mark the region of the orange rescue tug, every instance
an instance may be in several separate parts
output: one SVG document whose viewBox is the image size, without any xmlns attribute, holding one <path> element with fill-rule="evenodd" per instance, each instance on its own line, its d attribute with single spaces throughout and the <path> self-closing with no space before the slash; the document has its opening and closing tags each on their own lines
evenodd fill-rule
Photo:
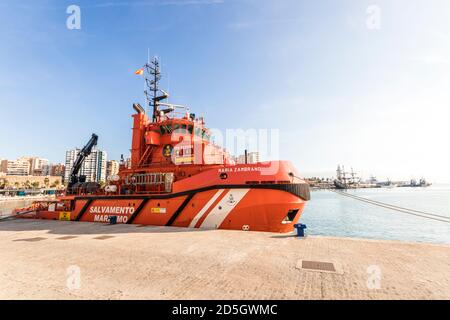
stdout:
<svg viewBox="0 0 450 320">
<path fill-rule="evenodd" d="M 147 89 L 149 105 L 154 108 L 151 121 L 140 104 L 134 104 L 131 162 L 122 161 L 118 175 L 108 177 L 108 185 L 101 189 L 98 184 L 86 182 L 84 177 L 78 174 L 82 163 L 98 140 L 96 134 L 80 153 L 75 163 L 66 193 L 55 200 L 35 202 L 28 208 L 17 210 L 18 216 L 25 218 L 118 223 L 210 229 L 222 229 L 275 232 L 290 232 L 301 216 L 305 203 L 310 198 L 309 185 L 299 177 L 291 162 L 275 161 L 253 164 L 235 164 L 225 150 L 210 141 L 210 132 L 204 125 L 204 120 L 189 113 L 185 107 L 161 102 L 169 95 L 158 88 L 160 73 L 158 60 L 154 59 L 151 63 L 145 65 Z"/>
</svg>

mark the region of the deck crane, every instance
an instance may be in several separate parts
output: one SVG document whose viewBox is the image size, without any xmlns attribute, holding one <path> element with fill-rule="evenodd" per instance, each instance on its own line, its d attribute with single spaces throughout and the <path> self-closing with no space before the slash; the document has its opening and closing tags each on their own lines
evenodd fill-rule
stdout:
<svg viewBox="0 0 450 320">
<path fill-rule="evenodd" d="M 96 134 L 92 134 L 92 137 L 79 153 L 75 161 L 74 161 L 72 169 L 70 173 L 68 185 L 67 189 L 67 193 L 72 193 L 75 185 L 82 184 L 86 183 L 86 176 L 79 175 L 82 165 L 86 158 L 91 154 L 92 150 L 97 144 L 98 140 L 98 136 Z"/>
</svg>

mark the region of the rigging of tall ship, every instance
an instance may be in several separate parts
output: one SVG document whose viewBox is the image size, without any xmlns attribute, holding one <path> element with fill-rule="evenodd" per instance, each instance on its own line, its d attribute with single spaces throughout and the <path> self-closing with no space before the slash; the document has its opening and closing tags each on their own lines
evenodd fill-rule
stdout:
<svg viewBox="0 0 450 320">
<path fill-rule="evenodd" d="M 107 185 L 103 187 L 96 183 L 86 181 L 86 177 L 80 174 L 80 168 L 97 143 L 98 136 L 93 134 L 91 139 L 79 153 L 73 165 L 65 193 L 50 201 L 36 201 L 29 208 L 16 209 L 17 216 L 22 218 L 63 220 L 106 223 L 113 221 L 118 223 L 210 229 L 222 229 L 275 232 L 291 232 L 298 221 L 306 203 L 310 198 L 309 186 L 301 177 L 289 161 L 276 161 L 236 164 L 225 150 L 211 141 L 211 131 L 206 127 L 203 117 L 196 117 L 187 107 L 164 102 L 170 95 L 158 87 L 161 77 L 159 60 L 155 58 L 137 71 L 144 76 L 146 87 L 146 104 L 152 111 L 150 117 L 139 103 L 134 103 L 131 155 L 131 162 L 121 161 L 119 174 L 107 177 Z"/>
</svg>

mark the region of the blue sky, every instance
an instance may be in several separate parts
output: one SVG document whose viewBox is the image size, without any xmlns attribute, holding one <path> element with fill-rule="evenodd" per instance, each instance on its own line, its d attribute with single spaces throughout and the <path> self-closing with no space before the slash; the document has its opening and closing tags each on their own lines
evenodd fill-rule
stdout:
<svg viewBox="0 0 450 320">
<path fill-rule="evenodd" d="M 205 115 L 209 128 L 280 128 L 280 158 L 293 161 L 303 175 L 332 174 L 339 162 L 353 167 L 366 176 L 374 174 L 380 178 L 403 179 L 426 177 L 435 181 L 450 181 L 448 139 L 450 135 L 450 18 L 450 3 L 445 0 L 422 1 L 272 0 L 69 1 L 0 1 L 0 158 L 15 158 L 22 155 L 38 155 L 56 162 L 63 161 L 65 150 L 85 144 L 92 132 L 100 134 L 100 147 L 108 151 L 110 158 L 117 159 L 130 148 L 132 102 L 143 102 L 142 79 L 132 73 L 147 60 L 147 49 L 162 58 L 164 87 L 170 86 L 171 102 L 187 104 L 194 113 Z M 81 6 L 81 30 L 66 29 L 66 8 L 72 4 Z M 380 30 L 367 28 L 367 8 L 375 4 L 381 11 Z"/>
</svg>

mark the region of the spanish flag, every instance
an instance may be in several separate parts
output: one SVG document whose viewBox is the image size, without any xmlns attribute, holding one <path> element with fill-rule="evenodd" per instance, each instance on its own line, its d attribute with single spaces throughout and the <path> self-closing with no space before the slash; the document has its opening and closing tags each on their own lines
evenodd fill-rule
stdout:
<svg viewBox="0 0 450 320">
<path fill-rule="evenodd" d="M 136 71 L 135 72 L 136 75 L 143 75 L 144 71 L 144 69 L 142 68 L 140 69 L 139 69 Z"/>
</svg>

